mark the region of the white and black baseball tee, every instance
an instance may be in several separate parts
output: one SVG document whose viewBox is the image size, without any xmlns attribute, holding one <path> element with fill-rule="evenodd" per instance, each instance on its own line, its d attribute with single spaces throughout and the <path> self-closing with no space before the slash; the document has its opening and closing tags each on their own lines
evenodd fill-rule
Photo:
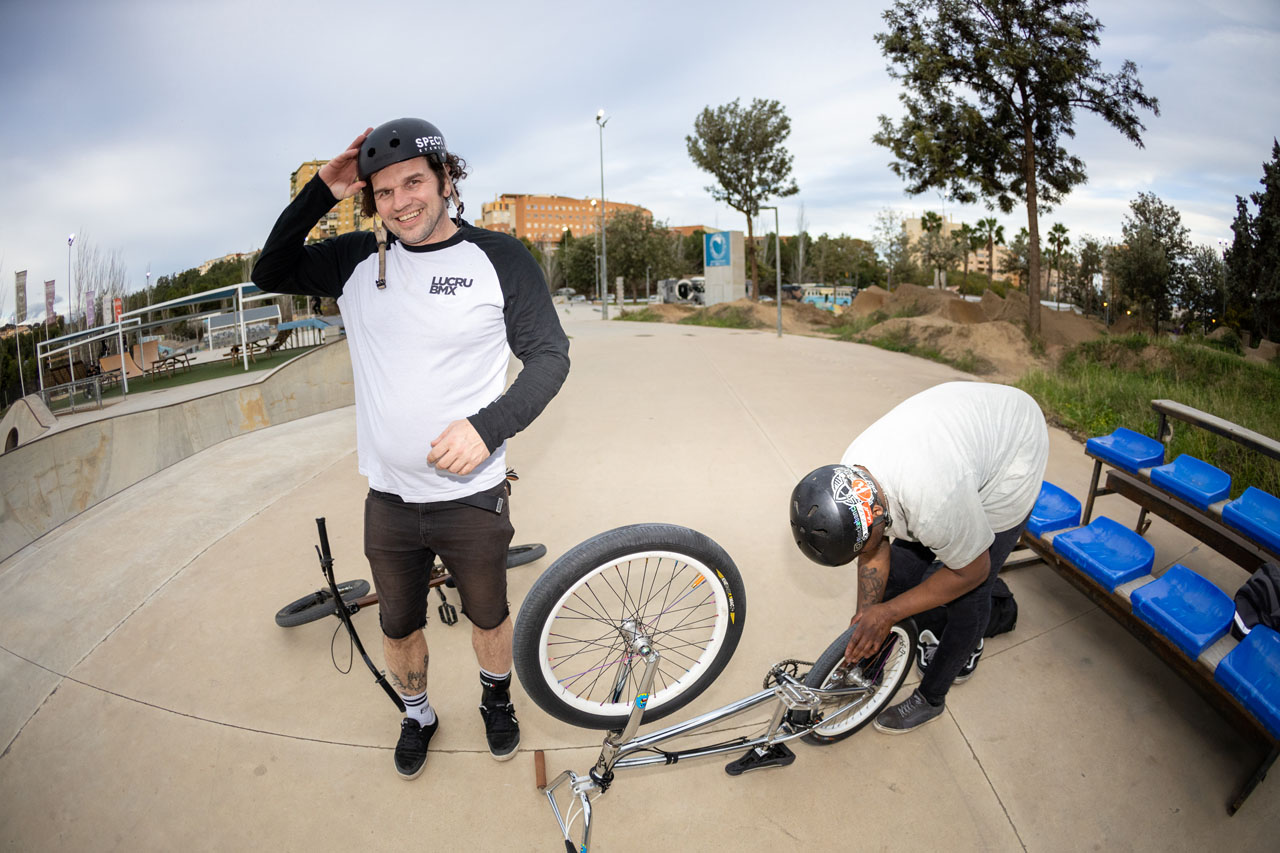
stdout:
<svg viewBox="0 0 1280 853">
<path fill-rule="evenodd" d="M 359 467 L 372 488 L 397 495 L 409 502 L 446 501 L 496 486 L 505 476 L 505 441 L 530 424 L 557 393 L 569 371 L 568 344 L 540 269 L 523 244 L 509 236 L 458 222 L 459 230 L 445 242 L 410 247 L 392 238 L 386 252 L 386 289 L 377 289 L 378 247 L 373 233 L 355 232 L 306 246 L 306 234 L 337 201 L 325 183 L 314 177 L 278 218 L 253 271 L 253 282 L 267 292 L 337 297 L 349 342 L 354 373 Z M 426 462 L 431 443 L 452 421 L 467 417 L 492 454 L 465 478 L 438 470 Z M 522 361 L 522 371 L 504 395 L 503 390 L 510 353 Z"/>
</svg>

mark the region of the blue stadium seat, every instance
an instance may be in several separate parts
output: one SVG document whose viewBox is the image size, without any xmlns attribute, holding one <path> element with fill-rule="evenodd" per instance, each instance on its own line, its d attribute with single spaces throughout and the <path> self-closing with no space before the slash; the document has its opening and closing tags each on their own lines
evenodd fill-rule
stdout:
<svg viewBox="0 0 1280 853">
<path fill-rule="evenodd" d="M 1274 552 L 1280 552 L 1280 499 L 1250 485 L 1240 497 L 1226 505 L 1223 509 L 1222 517 L 1225 522 L 1245 533 Z"/>
<path fill-rule="evenodd" d="M 1153 468 L 1151 472 L 1152 483 L 1202 509 L 1207 509 L 1209 505 L 1226 498 L 1230 489 L 1231 476 L 1218 468 L 1186 454 L 1182 454 L 1173 462 Z"/>
<path fill-rule="evenodd" d="M 1274 736 L 1280 737 L 1280 634 L 1265 626 L 1259 625 L 1254 627 L 1242 642 L 1226 655 L 1215 671 L 1215 679 L 1259 719 Z"/>
<path fill-rule="evenodd" d="M 1131 597 L 1133 612 L 1170 640 L 1192 659 L 1197 658 L 1204 650 L 1227 632 L 1234 614 L 1234 602 L 1229 596 L 1209 581 L 1182 565 L 1175 564 L 1157 580 L 1135 590 Z"/>
<path fill-rule="evenodd" d="M 1045 533 L 1078 526 L 1080 522 L 1081 512 L 1081 503 L 1068 492 L 1045 480 L 1027 523 L 1027 530 L 1037 537 Z"/>
<path fill-rule="evenodd" d="M 1097 581 L 1109 591 L 1113 591 L 1117 586 L 1150 573 L 1154 560 L 1154 548 L 1135 532 L 1104 516 L 1100 516 L 1086 526 L 1057 535 L 1052 542 L 1053 549 L 1070 563 Z"/>
<path fill-rule="evenodd" d="M 1147 468 L 1163 463 L 1163 446 L 1159 441 L 1122 427 L 1107 436 L 1091 438 L 1086 442 L 1086 452 L 1132 473 L 1136 473 L 1141 468 Z"/>
</svg>

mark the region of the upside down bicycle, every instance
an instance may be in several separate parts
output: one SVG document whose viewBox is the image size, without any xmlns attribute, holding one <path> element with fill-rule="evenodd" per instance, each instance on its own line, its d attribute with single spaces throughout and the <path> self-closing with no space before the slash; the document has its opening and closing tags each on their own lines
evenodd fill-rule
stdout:
<svg viewBox="0 0 1280 853">
<path fill-rule="evenodd" d="M 787 659 L 769 668 L 760 691 L 712 711 L 640 737 L 638 727 L 676 712 L 700 695 L 723 670 L 740 641 L 746 616 L 746 596 L 740 572 L 728 554 L 709 537 L 682 526 L 641 523 L 604 532 L 567 551 L 542 574 L 525 598 L 514 628 L 514 664 L 525 691 L 549 715 L 575 726 L 607 730 L 598 760 L 584 776 L 567 769 L 547 785 L 543 752 L 535 752 L 537 781 L 549 802 L 569 852 L 589 850 L 593 800 L 606 793 L 619 770 L 715 755 L 743 753 L 725 768 L 732 776 L 760 768 L 786 766 L 795 759 L 786 743 L 799 739 L 818 746 L 838 742 L 861 730 L 892 699 L 909 672 L 917 639 L 915 623 L 909 619 L 894 625 L 880 649 L 870 657 L 847 666 L 843 655 L 853 628 L 846 629 L 813 663 Z M 678 749 L 663 749 L 661 745 L 772 701 L 773 709 L 767 726 L 758 734 Z M 572 837 L 579 818 L 581 840 L 576 846 Z"/>
</svg>

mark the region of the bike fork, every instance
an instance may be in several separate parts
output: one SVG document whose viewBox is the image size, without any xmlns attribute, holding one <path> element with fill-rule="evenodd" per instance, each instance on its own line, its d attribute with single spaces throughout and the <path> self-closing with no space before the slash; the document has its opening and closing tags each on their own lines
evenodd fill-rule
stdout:
<svg viewBox="0 0 1280 853">
<path fill-rule="evenodd" d="M 585 778 L 567 770 L 561 773 L 544 791 L 562 832 L 567 853 L 587 853 L 590 844 L 591 822 L 591 797 L 605 793 L 613 780 L 613 768 L 622 746 L 632 740 L 639 728 L 656 676 L 660 656 L 639 633 L 633 631 L 630 641 L 634 653 L 644 661 L 644 670 L 641 675 L 640 686 L 623 729 L 610 732 L 605 739 L 600 755 L 595 765 Z M 562 813 L 556 799 L 556 789 L 567 783 L 570 791 L 566 812 Z M 572 825 L 580 815 L 582 822 L 582 844 L 575 849 L 571 835 Z M 576 815 L 573 804 L 575 799 L 578 805 Z"/>
</svg>

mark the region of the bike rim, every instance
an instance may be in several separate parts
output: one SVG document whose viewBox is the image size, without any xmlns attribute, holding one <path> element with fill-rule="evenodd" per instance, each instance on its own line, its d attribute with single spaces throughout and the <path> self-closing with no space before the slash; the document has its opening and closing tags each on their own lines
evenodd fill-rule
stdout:
<svg viewBox="0 0 1280 853">
<path fill-rule="evenodd" d="M 815 727 L 814 733 L 823 737 L 833 737 L 862 724 L 870 715 L 879 711 L 885 702 L 889 700 L 901 681 L 900 675 L 911 665 L 912 651 L 907 632 L 895 624 L 886 643 L 865 668 L 864 675 L 874 681 L 876 689 L 853 699 L 837 697 L 824 702 L 820 709 L 826 718 L 836 717 L 831 723 Z M 823 688 L 845 686 L 834 682 L 835 669 L 824 678 Z"/>
<path fill-rule="evenodd" d="M 644 668 L 643 659 L 630 650 L 625 638 L 629 619 L 662 657 L 646 707 L 654 709 L 682 693 L 712 665 L 728 631 L 731 596 L 722 575 L 690 556 L 663 551 L 647 551 L 624 556 L 598 567 L 574 583 L 557 602 L 539 637 L 539 659 L 543 678 L 560 700 L 574 709 L 591 714 L 626 715 L 635 700 Z"/>
</svg>

